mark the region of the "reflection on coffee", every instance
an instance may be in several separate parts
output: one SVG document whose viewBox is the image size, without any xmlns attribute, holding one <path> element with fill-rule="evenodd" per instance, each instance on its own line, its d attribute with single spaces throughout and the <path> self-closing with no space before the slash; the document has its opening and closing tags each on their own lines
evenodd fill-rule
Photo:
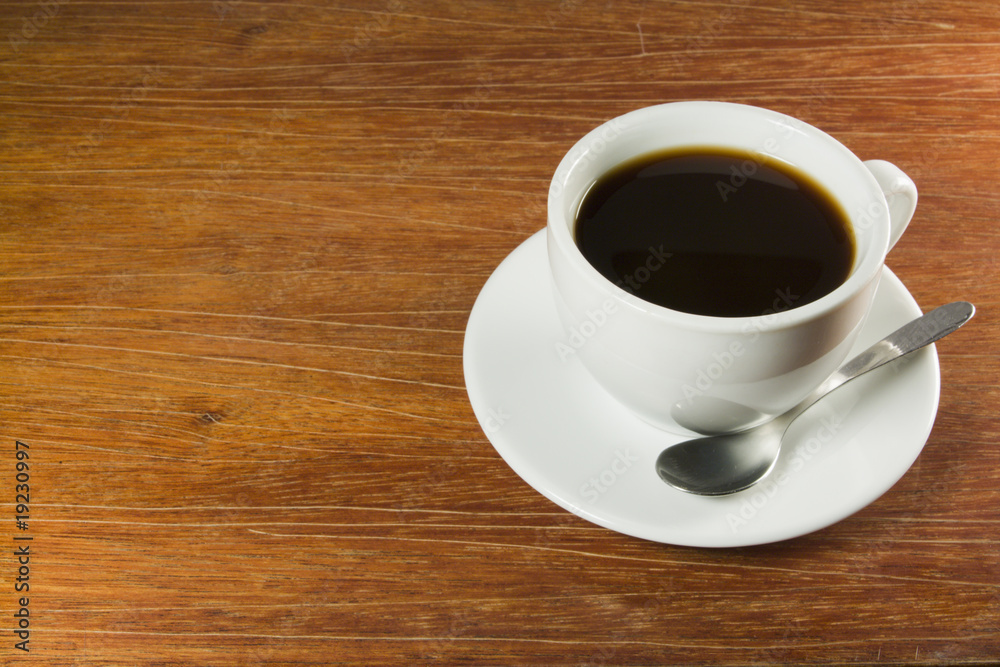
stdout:
<svg viewBox="0 0 1000 667">
<path fill-rule="evenodd" d="M 645 300 L 670 309 L 701 315 L 728 317 L 753 316 L 805 305 L 831 292 L 848 278 L 854 262 L 855 242 L 849 219 L 837 202 L 814 180 L 783 163 L 728 149 L 698 148 L 652 153 L 629 160 L 603 175 L 587 192 L 576 219 L 575 239 L 584 256 L 607 279 Z"/>
</svg>

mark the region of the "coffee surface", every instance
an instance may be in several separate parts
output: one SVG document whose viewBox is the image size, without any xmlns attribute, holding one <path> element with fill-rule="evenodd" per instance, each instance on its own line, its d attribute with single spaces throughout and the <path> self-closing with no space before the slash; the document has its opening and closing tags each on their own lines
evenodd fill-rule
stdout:
<svg viewBox="0 0 1000 667">
<path fill-rule="evenodd" d="M 675 310 L 702 315 L 729 317 L 755 316 L 802 306 L 826 295 L 845 281 L 854 263 L 855 243 L 850 221 L 837 202 L 810 178 L 784 164 L 752 154 L 716 149 L 691 149 L 653 153 L 627 161 L 602 176 L 585 195 L 576 219 L 575 240 L 588 261 L 609 280 L 646 301 Z"/>
</svg>

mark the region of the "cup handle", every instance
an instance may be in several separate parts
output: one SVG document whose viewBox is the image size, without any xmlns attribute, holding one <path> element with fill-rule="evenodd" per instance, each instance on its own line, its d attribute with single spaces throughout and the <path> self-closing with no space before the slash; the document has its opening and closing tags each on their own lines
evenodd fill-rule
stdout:
<svg viewBox="0 0 1000 667">
<path fill-rule="evenodd" d="M 917 203 L 917 190 L 913 181 L 900 169 L 892 163 L 882 160 L 868 160 L 863 163 L 874 176 L 884 194 L 888 205 L 890 221 L 890 229 L 889 250 L 893 247 L 902 235 L 909 223 L 914 213 Z"/>
</svg>

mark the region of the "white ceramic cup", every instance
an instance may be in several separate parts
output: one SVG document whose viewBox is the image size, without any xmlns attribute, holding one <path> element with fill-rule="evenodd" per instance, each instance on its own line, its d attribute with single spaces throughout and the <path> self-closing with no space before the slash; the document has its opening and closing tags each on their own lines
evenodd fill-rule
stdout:
<svg viewBox="0 0 1000 667">
<path fill-rule="evenodd" d="M 554 350 L 567 363 L 582 363 L 609 393 L 643 419 L 662 428 L 682 434 L 728 432 L 762 423 L 796 405 L 841 365 L 866 319 L 887 253 L 903 233 L 915 209 L 918 196 L 913 181 L 894 165 L 883 161 L 862 161 L 831 136 L 797 119 L 758 107 L 718 102 L 691 101 L 665 104 L 636 110 L 605 123 L 582 138 L 564 157 L 554 175 L 549 192 L 547 236 L 548 254 L 564 336 Z M 752 173 L 754 160 L 781 161 L 810 176 L 828 191 L 849 217 L 856 238 L 855 262 L 847 280 L 824 297 L 793 309 L 777 294 L 773 310 L 754 317 L 710 317 L 675 311 L 647 302 L 619 287 L 600 274 L 581 253 L 574 240 L 575 217 L 587 191 L 606 171 L 631 158 L 664 149 L 710 147 L 737 149 L 752 156 L 744 171 Z M 651 270 L 662 259 L 650 252 Z"/>
</svg>

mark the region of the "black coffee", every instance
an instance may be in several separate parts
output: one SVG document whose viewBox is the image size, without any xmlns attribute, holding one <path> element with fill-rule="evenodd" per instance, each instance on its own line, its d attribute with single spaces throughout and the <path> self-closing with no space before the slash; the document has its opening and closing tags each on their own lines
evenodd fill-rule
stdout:
<svg viewBox="0 0 1000 667">
<path fill-rule="evenodd" d="M 855 251 L 854 235 L 849 220 L 838 203 L 809 177 L 781 163 L 759 156 L 716 148 L 651 153 L 623 163 L 601 177 L 586 194 L 576 219 L 575 240 L 588 261 L 613 283 L 654 304 L 694 314 L 727 317 L 755 316 L 805 305 L 831 292 L 846 280 L 852 268 Z"/>
</svg>

